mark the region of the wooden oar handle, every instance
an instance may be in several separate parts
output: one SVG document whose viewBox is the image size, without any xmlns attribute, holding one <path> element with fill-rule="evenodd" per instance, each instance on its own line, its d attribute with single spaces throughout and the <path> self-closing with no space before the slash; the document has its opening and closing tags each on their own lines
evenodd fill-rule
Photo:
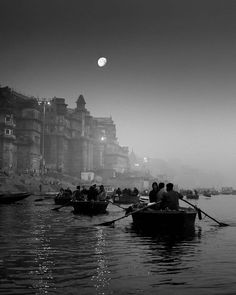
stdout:
<svg viewBox="0 0 236 295">
<path fill-rule="evenodd" d="M 161 202 L 162 201 L 158 201 L 158 202 L 149 203 L 148 205 L 144 207 L 129 213 L 119 218 L 109 221 L 103 223 L 97 224 L 97 226 L 106 225 L 110 225 L 117 221 L 127 217 L 131 215 L 144 210 L 152 206 Z"/>
</svg>

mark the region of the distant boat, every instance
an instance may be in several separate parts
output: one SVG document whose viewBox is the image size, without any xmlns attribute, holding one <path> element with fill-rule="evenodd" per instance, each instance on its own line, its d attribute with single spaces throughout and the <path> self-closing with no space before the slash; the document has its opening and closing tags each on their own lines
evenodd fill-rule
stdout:
<svg viewBox="0 0 236 295">
<path fill-rule="evenodd" d="M 186 196 L 187 199 L 199 199 L 199 195 L 198 195 L 197 191 L 194 191 L 194 193 L 191 191 L 187 193 Z"/>
<path fill-rule="evenodd" d="M 0 204 L 8 204 L 16 202 L 24 199 L 30 196 L 31 194 L 32 193 L 24 192 L 8 192 L 4 193 L 0 193 Z"/>
<path fill-rule="evenodd" d="M 49 199 L 54 198 L 55 200 L 55 197 L 60 193 L 57 191 L 48 191 L 50 192 L 46 192 L 39 195 L 41 195 L 45 198 L 43 199 Z"/>
<path fill-rule="evenodd" d="M 129 204 L 137 203 L 139 201 L 139 197 L 141 196 L 137 195 L 133 195 L 125 194 L 117 195 L 117 194 L 113 196 L 113 201 L 114 203 Z"/>
<path fill-rule="evenodd" d="M 78 213 L 90 215 L 93 215 L 106 213 L 107 205 L 108 207 L 109 202 L 105 201 L 74 201 L 73 200 L 72 205 L 74 208 L 74 213 Z"/>
<path fill-rule="evenodd" d="M 206 192 L 202 194 L 204 195 L 203 196 L 207 197 L 211 197 L 211 194 Z"/>
<path fill-rule="evenodd" d="M 68 192 L 64 192 L 61 194 L 60 192 L 54 199 L 54 201 L 56 205 L 62 205 L 69 204 L 72 199 L 72 197 Z"/>
</svg>

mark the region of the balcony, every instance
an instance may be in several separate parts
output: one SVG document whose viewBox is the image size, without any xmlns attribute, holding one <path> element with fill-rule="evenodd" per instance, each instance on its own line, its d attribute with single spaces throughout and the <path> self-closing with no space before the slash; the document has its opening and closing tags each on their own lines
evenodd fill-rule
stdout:
<svg viewBox="0 0 236 295">
<path fill-rule="evenodd" d="M 13 122 L 15 121 L 9 120 L 5 120 L 5 126 L 7 127 L 11 127 L 13 128 L 17 125 Z"/>
<path fill-rule="evenodd" d="M 15 140 L 16 138 L 17 137 L 13 134 L 2 134 L 2 136 L 4 139 Z"/>
</svg>

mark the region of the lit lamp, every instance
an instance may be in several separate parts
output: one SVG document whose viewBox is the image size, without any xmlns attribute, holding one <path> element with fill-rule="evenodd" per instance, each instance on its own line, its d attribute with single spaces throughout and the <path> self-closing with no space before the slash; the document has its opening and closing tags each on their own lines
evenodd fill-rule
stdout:
<svg viewBox="0 0 236 295">
<path fill-rule="evenodd" d="M 143 161 L 144 159 L 144 163 L 147 163 L 148 162 L 148 158 L 146 157 L 144 157 Z"/>
</svg>

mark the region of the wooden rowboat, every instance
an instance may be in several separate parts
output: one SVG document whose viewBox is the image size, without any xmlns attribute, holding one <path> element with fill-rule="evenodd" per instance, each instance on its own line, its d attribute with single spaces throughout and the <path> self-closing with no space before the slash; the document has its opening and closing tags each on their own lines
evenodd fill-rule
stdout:
<svg viewBox="0 0 236 295">
<path fill-rule="evenodd" d="M 106 213 L 106 209 L 109 203 L 110 202 L 104 201 L 75 201 L 71 203 L 74 208 L 74 213 L 78 213 L 92 215 L 101 214 Z"/>
<path fill-rule="evenodd" d="M 5 193 L 0 193 L 0 204 L 8 204 L 16 202 L 24 199 L 31 195 L 31 193 L 25 192 L 7 192 Z"/>
<path fill-rule="evenodd" d="M 58 205 L 64 205 L 70 203 L 68 202 L 72 200 L 72 199 L 71 195 L 69 193 L 65 192 L 62 194 L 59 193 L 54 199 L 55 204 Z"/>
<path fill-rule="evenodd" d="M 139 195 L 130 195 L 122 194 L 120 195 L 116 195 L 113 197 L 113 201 L 114 203 L 127 204 L 133 204 L 138 202 L 139 200 Z"/>
<path fill-rule="evenodd" d="M 203 196 L 207 197 L 211 197 L 211 194 L 206 192 L 202 194 L 204 195 Z"/>
<path fill-rule="evenodd" d="M 186 197 L 188 199 L 199 199 L 199 195 L 197 194 L 187 194 Z"/>
<path fill-rule="evenodd" d="M 199 199 L 199 195 L 195 189 L 194 192 L 190 190 L 188 190 L 186 196 L 187 199 Z"/>
<path fill-rule="evenodd" d="M 178 211 L 174 210 L 160 210 L 148 209 L 135 213 L 135 211 L 132 215 L 134 225 L 143 229 L 151 230 L 158 229 L 186 229 L 194 227 L 197 211 L 191 208 L 181 208 Z"/>
</svg>

